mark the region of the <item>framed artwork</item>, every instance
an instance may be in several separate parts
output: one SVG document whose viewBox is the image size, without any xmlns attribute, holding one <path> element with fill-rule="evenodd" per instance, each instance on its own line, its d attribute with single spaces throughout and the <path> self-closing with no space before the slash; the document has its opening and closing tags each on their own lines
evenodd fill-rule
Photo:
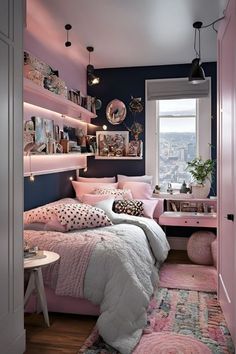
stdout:
<svg viewBox="0 0 236 354">
<path fill-rule="evenodd" d="M 54 139 L 54 124 L 53 120 L 43 118 L 39 117 L 32 117 L 31 119 L 33 120 L 35 128 L 35 142 L 36 144 L 40 144 L 44 143 L 47 144 L 49 138 Z"/>
<path fill-rule="evenodd" d="M 129 132 L 127 131 L 97 131 L 96 133 L 97 147 L 97 152 L 99 156 L 114 156 L 118 157 L 127 156 L 128 151 L 129 137 Z"/>
</svg>

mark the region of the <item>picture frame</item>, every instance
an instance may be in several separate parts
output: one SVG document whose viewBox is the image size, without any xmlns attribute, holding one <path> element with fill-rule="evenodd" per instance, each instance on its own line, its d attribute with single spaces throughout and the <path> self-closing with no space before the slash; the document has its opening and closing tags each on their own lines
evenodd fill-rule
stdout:
<svg viewBox="0 0 236 354">
<path fill-rule="evenodd" d="M 54 139 L 54 121 L 52 120 L 39 117 L 36 116 L 31 118 L 34 123 L 35 129 L 35 143 L 38 144 L 42 144 L 42 143 L 46 144 L 48 143 L 48 139 Z"/>
<path fill-rule="evenodd" d="M 96 133 L 97 149 L 97 154 L 98 156 L 117 157 L 127 156 L 128 151 L 129 139 L 129 132 L 127 131 L 97 131 Z"/>
</svg>

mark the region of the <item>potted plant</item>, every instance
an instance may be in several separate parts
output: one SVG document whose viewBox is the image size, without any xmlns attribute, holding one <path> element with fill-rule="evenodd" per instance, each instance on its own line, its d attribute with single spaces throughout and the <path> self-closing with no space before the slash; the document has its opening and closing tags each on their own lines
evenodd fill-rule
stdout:
<svg viewBox="0 0 236 354">
<path fill-rule="evenodd" d="M 208 195 L 210 191 L 211 185 L 211 175 L 215 168 L 215 161 L 214 161 L 210 159 L 204 160 L 203 161 L 201 157 L 196 157 L 196 158 L 189 162 L 187 162 L 187 165 L 186 170 L 191 174 L 193 181 L 191 184 L 192 191 L 193 197 L 198 198 L 206 198 Z"/>
</svg>

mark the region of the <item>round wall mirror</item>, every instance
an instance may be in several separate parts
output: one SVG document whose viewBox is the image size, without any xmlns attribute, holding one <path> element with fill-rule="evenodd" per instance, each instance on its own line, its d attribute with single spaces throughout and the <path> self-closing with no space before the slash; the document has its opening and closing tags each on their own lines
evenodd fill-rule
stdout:
<svg viewBox="0 0 236 354">
<path fill-rule="evenodd" d="M 107 119 L 111 124 L 115 125 L 119 124 L 124 121 L 124 120 L 126 116 L 126 108 L 125 104 L 121 101 L 117 99 L 115 99 L 110 102 L 109 103 L 106 108 L 106 115 Z"/>
</svg>

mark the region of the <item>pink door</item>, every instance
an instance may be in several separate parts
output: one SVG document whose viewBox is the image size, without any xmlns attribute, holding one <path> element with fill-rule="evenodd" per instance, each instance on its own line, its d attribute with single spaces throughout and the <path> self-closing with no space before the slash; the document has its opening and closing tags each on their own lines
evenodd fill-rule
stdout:
<svg viewBox="0 0 236 354">
<path fill-rule="evenodd" d="M 235 343 L 236 343 L 236 337 L 235 290 L 236 274 L 235 267 L 235 233 L 234 210 L 234 191 L 235 187 L 234 174 L 234 141 L 236 144 L 236 138 L 234 138 L 234 122 L 236 118 L 234 115 L 234 111 L 236 60 L 235 56 L 236 48 L 235 33 L 236 35 L 236 0 L 231 0 L 228 5 L 226 15 L 220 26 L 218 34 L 218 105 L 219 103 L 218 111 L 218 197 L 219 205 L 218 209 L 219 213 L 219 227 L 218 231 L 219 237 L 219 259 L 218 263 L 219 283 L 219 297 L 224 314 Z"/>
</svg>

